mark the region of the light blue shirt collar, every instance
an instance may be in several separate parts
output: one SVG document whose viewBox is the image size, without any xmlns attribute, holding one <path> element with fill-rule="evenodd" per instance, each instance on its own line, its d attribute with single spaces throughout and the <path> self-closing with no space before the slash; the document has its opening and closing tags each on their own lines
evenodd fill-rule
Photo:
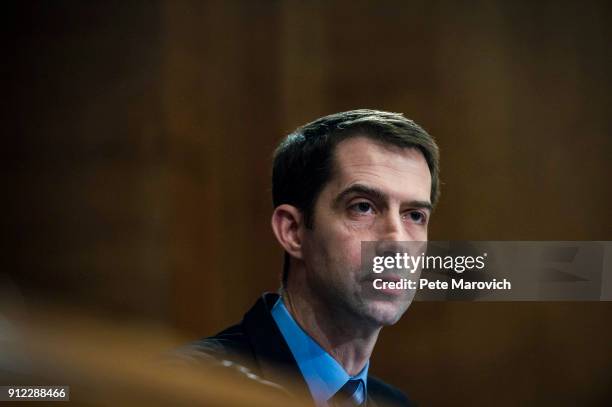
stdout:
<svg viewBox="0 0 612 407">
<path fill-rule="evenodd" d="M 354 376 L 349 376 L 340 364 L 298 325 L 287 309 L 281 296 L 271 310 L 271 314 L 289 347 L 308 386 L 312 396 L 318 406 L 327 406 L 327 401 L 350 379 L 359 379 L 363 382 L 360 388 L 362 392 L 360 399 L 364 397 L 367 391 L 367 377 L 369 365 L 369 360 L 360 373 Z"/>
</svg>

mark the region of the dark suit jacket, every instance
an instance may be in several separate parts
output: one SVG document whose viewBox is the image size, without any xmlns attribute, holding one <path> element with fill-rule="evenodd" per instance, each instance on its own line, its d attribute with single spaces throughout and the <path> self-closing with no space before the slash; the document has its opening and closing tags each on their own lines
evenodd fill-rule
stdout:
<svg viewBox="0 0 612 407">
<path fill-rule="evenodd" d="M 244 366 L 263 379 L 278 384 L 307 399 L 311 398 L 306 382 L 301 375 L 296 361 L 271 315 L 271 309 L 279 297 L 279 294 L 265 293 L 245 315 L 243 319 L 239 324 L 232 326 L 212 337 L 202 339 L 192 343 L 178 350 L 178 354 L 181 358 L 195 361 L 215 359 L 231 361 Z M 369 375 L 367 387 L 367 407 L 378 406 L 409 406 L 413 405 L 401 391 L 374 377 Z"/>
</svg>

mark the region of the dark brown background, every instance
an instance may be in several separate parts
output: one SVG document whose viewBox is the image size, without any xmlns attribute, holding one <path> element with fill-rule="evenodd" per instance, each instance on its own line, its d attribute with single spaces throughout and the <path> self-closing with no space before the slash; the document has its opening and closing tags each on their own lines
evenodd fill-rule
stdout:
<svg viewBox="0 0 612 407">
<path fill-rule="evenodd" d="M 454 1 L 317 2 L 241 1 L 17 2 L 4 8 L 2 74 L 6 88 L 2 180 L 5 189 L 3 278 L 27 298 L 41 293 L 114 315 L 161 320 L 195 338 L 212 333 L 239 319 L 261 291 L 277 289 L 282 256 L 269 228 L 271 153 L 281 137 L 299 125 L 327 113 L 364 107 L 402 112 L 425 127 L 439 141 L 442 157 L 443 192 L 430 229 L 430 239 L 513 240 L 612 240 L 610 175 L 612 152 L 610 132 L 610 7 L 606 2 Z M 611 303 L 415 303 L 398 325 L 384 330 L 373 357 L 372 371 L 407 391 L 423 405 L 577 405 L 596 405 L 612 398 Z"/>
</svg>

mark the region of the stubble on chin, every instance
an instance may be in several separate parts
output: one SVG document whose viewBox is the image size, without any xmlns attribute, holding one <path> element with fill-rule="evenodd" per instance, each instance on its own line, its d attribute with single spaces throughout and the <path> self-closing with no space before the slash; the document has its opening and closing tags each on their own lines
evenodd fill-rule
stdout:
<svg viewBox="0 0 612 407">
<path fill-rule="evenodd" d="M 393 325 L 399 321 L 412 303 L 413 297 L 410 293 L 406 293 L 406 296 L 402 296 L 401 298 L 387 299 L 382 298 L 370 299 L 366 299 L 364 302 L 364 316 L 369 319 L 371 323 L 374 323 L 380 326 L 388 326 Z"/>
</svg>

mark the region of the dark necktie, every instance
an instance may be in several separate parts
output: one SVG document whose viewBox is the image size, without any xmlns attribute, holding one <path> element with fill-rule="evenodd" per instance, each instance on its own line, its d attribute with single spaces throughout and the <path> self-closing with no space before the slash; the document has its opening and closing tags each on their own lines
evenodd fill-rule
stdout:
<svg viewBox="0 0 612 407">
<path fill-rule="evenodd" d="M 343 387 L 330 399 L 329 406 L 340 407 L 350 407 L 361 406 L 365 404 L 365 389 L 361 390 L 362 385 L 362 380 L 358 379 L 347 381 Z"/>
</svg>

